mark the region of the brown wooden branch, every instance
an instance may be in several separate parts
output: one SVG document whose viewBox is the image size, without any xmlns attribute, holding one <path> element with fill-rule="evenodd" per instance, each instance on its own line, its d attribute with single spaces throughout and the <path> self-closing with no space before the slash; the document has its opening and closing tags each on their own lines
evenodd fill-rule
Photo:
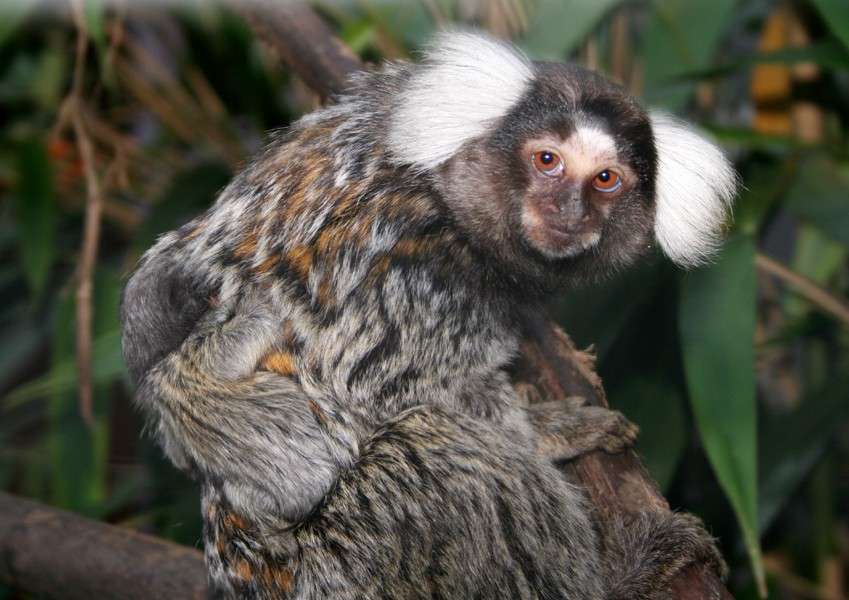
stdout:
<svg viewBox="0 0 849 600">
<path fill-rule="evenodd" d="M 207 580 L 202 554 L 197 550 L 122 528 L 91 520 L 28 500 L 0 492 L 0 582 L 28 591 L 35 596 L 71 600 L 128 600 L 199 599 L 206 598 Z"/>
<path fill-rule="evenodd" d="M 272 48 L 285 63 L 291 66 L 304 83 L 324 100 L 334 93 L 343 89 L 348 75 L 363 67 L 358 58 L 341 40 L 334 36 L 326 24 L 308 5 L 294 1 L 256 0 L 250 3 L 239 0 L 230 0 L 231 6 L 248 21 L 260 40 Z"/>
<path fill-rule="evenodd" d="M 325 98 L 344 89 L 347 75 L 363 66 L 305 3 L 292 1 L 280 4 L 266 0 L 249 4 L 231 0 L 234 9 L 243 14 L 259 37 L 274 48 L 289 66 L 315 91 Z M 545 315 L 528 315 L 524 324 L 525 338 L 521 360 L 516 373 L 516 382 L 529 383 L 537 388 L 542 399 L 554 399 L 580 394 L 596 405 L 608 406 L 600 378 L 594 371 L 593 357 L 576 349 L 570 338 Z M 669 506 L 634 451 L 616 455 L 599 452 L 579 458 L 568 467 L 584 486 L 602 518 L 615 514 L 625 514 L 643 511 L 669 511 Z M 672 586 L 676 598 L 701 600 L 731 597 L 714 573 L 702 565 L 695 565 L 680 574 Z"/>
</svg>

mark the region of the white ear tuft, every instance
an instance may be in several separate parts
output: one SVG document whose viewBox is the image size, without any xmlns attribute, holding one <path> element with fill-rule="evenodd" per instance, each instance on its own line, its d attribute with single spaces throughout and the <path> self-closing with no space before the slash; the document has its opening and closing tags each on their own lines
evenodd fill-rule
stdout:
<svg viewBox="0 0 849 600">
<path fill-rule="evenodd" d="M 413 165 L 424 170 L 434 168 L 448 159 L 467 141 L 483 134 L 491 123 L 504 116 L 526 91 L 533 76 L 533 69 L 529 60 L 517 50 L 506 44 L 483 35 L 459 32 L 438 34 L 431 44 L 422 65 L 417 68 L 398 100 L 391 119 L 388 140 L 389 148 L 398 162 Z"/>
<path fill-rule="evenodd" d="M 680 266 L 696 266 L 706 263 L 719 246 L 723 227 L 728 217 L 738 185 L 738 177 L 733 167 L 720 149 L 685 124 L 665 113 L 651 113 L 651 120 L 658 157 L 658 166 L 656 182 L 656 209 L 655 236 L 664 252 Z"/>
</svg>

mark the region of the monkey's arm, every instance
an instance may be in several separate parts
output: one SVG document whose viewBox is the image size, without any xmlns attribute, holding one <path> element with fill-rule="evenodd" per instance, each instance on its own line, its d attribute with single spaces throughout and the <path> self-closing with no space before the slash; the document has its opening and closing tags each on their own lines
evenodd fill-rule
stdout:
<svg viewBox="0 0 849 600">
<path fill-rule="evenodd" d="M 241 298 L 212 308 L 207 298 L 218 291 L 198 282 L 192 295 L 192 277 L 167 254 L 151 252 L 128 283 L 122 308 L 124 352 L 131 374 L 137 383 L 137 401 L 154 422 L 158 438 L 173 463 L 203 479 L 212 478 L 221 482 L 233 503 L 265 511 L 279 519 L 295 521 L 311 508 L 335 481 L 339 469 L 351 462 L 357 446 L 343 416 L 324 408 L 333 418 L 321 423 L 315 416 L 316 405 L 305 397 L 300 387 L 289 378 L 256 370 L 259 360 L 274 348 L 281 332 L 279 308 L 270 306 L 259 291 L 243 292 Z"/>
</svg>

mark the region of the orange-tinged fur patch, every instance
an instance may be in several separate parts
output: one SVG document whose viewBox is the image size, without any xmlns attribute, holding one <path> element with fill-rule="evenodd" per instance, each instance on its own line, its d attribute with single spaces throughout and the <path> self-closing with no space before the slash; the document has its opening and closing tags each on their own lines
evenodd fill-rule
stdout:
<svg viewBox="0 0 849 600">
<path fill-rule="evenodd" d="M 287 568 L 272 568 L 265 565 L 262 572 L 261 577 L 266 585 L 270 587 L 275 587 L 284 593 L 291 591 L 293 585 L 294 577 L 292 571 Z"/>
<path fill-rule="evenodd" d="M 287 257 L 288 262 L 301 279 L 307 279 L 313 263 L 313 252 L 307 245 L 299 245 L 288 252 Z"/>
<path fill-rule="evenodd" d="M 316 181 L 319 177 L 328 167 L 325 161 L 317 159 L 312 161 L 297 173 L 300 178 L 296 187 L 288 197 L 283 213 L 286 220 L 290 219 L 302 211 L 312 209 L 308 202 L 311 192 L 314 190 Z"/>
<path fill-rule="evenodd" d="M 316 249 L 316 253 L 326 257 L 331 257 L 338 252 L 346 238 L 346 227 L 338 226 L 326 228 L 320 235 L 315 245 Z"/>
<path fill-rule="evenodd" d="M 231 529 L 247 530 L 250 526 L 248 522 L 242 517 L 234 513 L 229 513 L 223 517 L 222 522 L 222 526 L 226 528 Z"/>
<path fill-rule="evenodd" d="M 294 355 L 287 352 L 275 352 L 266 356 L 261 363 L 261 367 L 269 371 L 285 376 L 291 376 L 297 373 L 297 369 Z"/>
<path fill-rule="evenodd" d="M 326 422 L 326 416 L 324 412 L 318 404 L 311 399 L 308 402 L 308 406 L 310 410 L 321 424 Z"/>
<path fill-rule="evenodd" d="M 330 280 L 325 278 L 320 281 L 317 292 L 317 300 L 320 305 L 326 307 L 331 303 L 333 288 Z"/>
<path fill-rule="evenodd" d="M 234 253 L 237 258 L 247 258 L 251 256 L 255 253 L 257 246 L 257 235 L 255 231 L 246 236 L 244 240 L 242 240 L 236 248 Z"/>
<path fill-rule="evenodd" d="M 257 274 L 262 275 L 266 274 L 272 271 L 277 265 L 280 261 L 280 257 L 276 254 L 272 254 L 267 257 L 259 264 L 252 267 L 252 271 Z"/>
<path fill-rule="evenodd" d="M 236 576 L 245 581 L 249 581 L 253 579 L 253 575 L 252 570 L 250 565 L 247 561 L 243 559 L 239 559 L 233 563 L 232 569 Z"/>
<path fill-rule="evenodd" d="M 193 239 L 199 236 L 203 232 L 206 227 L 206 221 L 199 221 L 195 227 L 187 234 L 184 236 L 184 240 L 188 241 Z"/>
<path fill-rule="evenodd" d="M 367 275 L 367 285 L 374 285 L 382 277 L 387 273 L 391 264 L 391 259 L 389 255 L 384 255 L 373 263 Z"/>
</svg>

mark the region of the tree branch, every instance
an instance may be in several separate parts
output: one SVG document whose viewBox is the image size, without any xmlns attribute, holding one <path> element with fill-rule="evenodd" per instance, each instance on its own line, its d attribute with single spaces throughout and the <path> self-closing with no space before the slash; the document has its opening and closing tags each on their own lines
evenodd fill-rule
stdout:
<svg viewBox="0 0 849 600">
<path fill-rule="evenodd" d="M 126 529 L 91 520 L 28 500 L 0 492 L 0 581 L 32 593 L 36 596 L 69 600 L 145 600 L 206 598 L 207 580 L 202 556 L 199 551 Z"/>
</svg>

